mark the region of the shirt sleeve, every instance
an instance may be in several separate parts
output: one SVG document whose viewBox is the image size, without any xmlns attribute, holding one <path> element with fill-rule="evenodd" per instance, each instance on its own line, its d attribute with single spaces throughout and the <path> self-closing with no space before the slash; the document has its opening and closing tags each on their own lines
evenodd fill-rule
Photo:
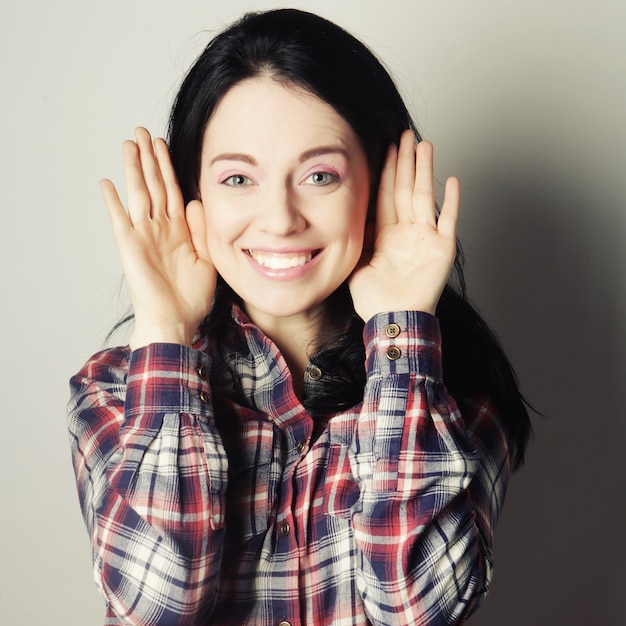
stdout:
<svg viewBox="0 0 626 626">
<path fill-rule="evenodd" d="M 72 380 L 69 414 L 70 441 L 81 506 L 91 539 L 96 583 L 107 601 L 107 615 L 116 617 L 120 623 L 143 626 L 195 624 L 211 611 L 215 597 L 222 551 L 227 463 L 223 446 L 214 424 L 208 377 L 211 364 L 207 354 L 174 344 L 154 344 L 137 350 L 113 349 L 95 355 Z"/>
<path fill-rule="evenodd" d="M 472 400 L 463 416 L 443 383 L 441 361 L 441 337 L 437 318 L 422 312 L 401 312 L 376 315 L 365 327 L 368 383 L 350 450 L 350 463 L 361 494 L 351 519 L 360 557 L 356 583 L 373 625 L 407 623 L 420 625 L 461 624 L 486 596 L 492 572 L 492 531 L 502 506 L 510 468 L 506 434 L 491 402 L 486 397 Z"/>
</svg>

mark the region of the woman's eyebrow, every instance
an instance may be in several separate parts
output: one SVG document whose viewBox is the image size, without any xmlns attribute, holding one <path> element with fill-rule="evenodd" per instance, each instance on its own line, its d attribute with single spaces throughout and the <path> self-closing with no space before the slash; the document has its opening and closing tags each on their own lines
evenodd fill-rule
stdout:
<svg viewBox="0 0 626 626">
<path fill-rule="evenodd" d="M 242 161 L 254 166 L 258 165 L 256 160 L 252 156 L 242 153 L 225 153 L 215 156 L 210 162 L 211 165 L 218 161 L 224 160 L 231 161 Z"/>
<path fill-rule="evenodd" d="M 342 146 L 332 145 L 327 146 L 322 146 L 308 150 L 302 153 L 299 158 L 300 163 L 312 158 L 323 155 L 337 153 L 343 156 L 344 158 L 349 159 L 349 152 Z"/>
<path fill-rule="evenodd" d="M 328 154 L 339 154 L 349 160 L 349 152 L 343 146 L 331 145 L 313 148 L 302 153 L 299 157 L 299 162 L 302 163 L 309 159 Z M 258 165 L 257 161 L 251 155 L 243 153 L 221 153 L 210 160 L 211 165 L 218 161 L 242 161 L 254 166 Z"/>
</svg>

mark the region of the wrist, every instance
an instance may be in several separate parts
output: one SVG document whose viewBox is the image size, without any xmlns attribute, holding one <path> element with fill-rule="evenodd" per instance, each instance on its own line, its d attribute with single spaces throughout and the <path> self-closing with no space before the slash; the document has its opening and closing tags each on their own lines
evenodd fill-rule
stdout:
<svg viewBox="0 0 626 626">
<path fill-rule="evenodd" d="M 380 314 L 386 314 L 398 311 L 412 311 L 425 313 L 434 316 L 436 311 L 437 302 L 403 302 L 398 301 L 391 302 L 386 306 L 382 305 L 378 306 L 374 304 L 372 305 L 359 308 L 355 307 L 355 311 L 365 323 Z"/>
<path fill-rule="evenodd" d="M 191 330 L 183 324 L 151 324 L 139 323 L 135 320 L 135 326 L 129 341 L 129 347 L 133 350 L 155 343 L 163 343 L 176 344 L 188 346 L 192 345 L 196 329 Z"/>
</svg>

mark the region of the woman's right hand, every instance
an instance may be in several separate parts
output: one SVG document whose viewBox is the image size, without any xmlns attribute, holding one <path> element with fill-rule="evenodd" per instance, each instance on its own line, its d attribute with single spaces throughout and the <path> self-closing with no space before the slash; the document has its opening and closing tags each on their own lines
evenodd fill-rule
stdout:
<svg viewBox="0 0 626 626">
<path fill-rule="evenodd" d="M 165 141 L 161 139 L 152 140 L 147 129 L 138 128 L 135 133 L 136 141 L 126 141 L 123 145 L 124 170 L 128 196 L 128 212 L 124 207 L 111 180 L 101 180 L 101 189 L 111 220 L 132 302 L 135 319 L 134 329 L 130 341 L 131 350 L 156 342 L 175 343 L 190 345 L 201 321 L 209 311 L 215 290 L 217 274 L 208 253 L 204 209 L 200 201 L 191 201 L 186 208 Z"/>
</svg>

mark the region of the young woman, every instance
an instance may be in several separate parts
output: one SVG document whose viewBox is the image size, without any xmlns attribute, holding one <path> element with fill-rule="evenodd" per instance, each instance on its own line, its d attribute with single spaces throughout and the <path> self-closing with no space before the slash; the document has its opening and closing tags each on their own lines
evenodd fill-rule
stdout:
<svg viewBox="0 0 626 626">
<path fill-rule="evenodd" d="M 71 381 L 70 431 L 81 504 L 92 542 L 95 578 L 107 602 L 106 624 L 252 624 L 256 625 L 461 624 L 485 597 L 492 574 L 492 532 L 502 506 L 509 470 L 521 462 L 531 426 L 510 366 L 486 325 L 466 302 L 455 238 L 460 183 L 449 178 L 440 213 L 434 203 L 431 144 L 421 141 L 392 80 L 370 51 L 340 28 L 316 16 L 291 9 L 246 15 L 210 43 L 184 80 L 173 108 L 167 144 L 141 128 L 123 147 L 128 200 L 126 209 L 109 180 L 101 183 L 132 298 L 134 325 L 129 346 L 99 352 Z"/>
</svg>

